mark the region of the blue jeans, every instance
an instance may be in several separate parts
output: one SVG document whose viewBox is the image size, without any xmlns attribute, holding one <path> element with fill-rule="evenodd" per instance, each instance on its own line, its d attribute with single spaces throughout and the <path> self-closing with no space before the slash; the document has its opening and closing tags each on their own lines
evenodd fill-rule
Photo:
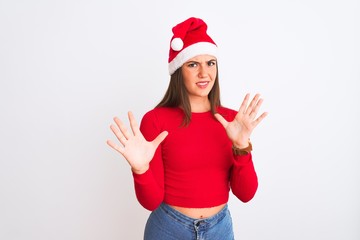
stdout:
<svg viewBox="0 0 360 240">
<path fill-rule="evenodd" d="M 227 205 L 218 213 L 211 217 L 203 219 L 197 219 L 191 218 L 183 214 L 164 203 L 162 203 L 159 207 L 150 214 L 146 224 L 144 236 L 144 240 L 233 240 L 234 238 L 231 216 Z"/>
</svg>

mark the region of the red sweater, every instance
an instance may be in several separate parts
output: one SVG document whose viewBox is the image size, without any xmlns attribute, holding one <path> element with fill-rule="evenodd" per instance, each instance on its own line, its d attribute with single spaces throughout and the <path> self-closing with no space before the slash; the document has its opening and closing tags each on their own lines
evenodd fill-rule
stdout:
<svg viewBox="0 0 360 240">
<path fill-rule="evenodd" d="M 184 114 L 180 108 L 166 108 L 162 107 L 153 109 L 145 114 L 141 122 L 140 129 L 146 139 L 150 141 L 163 131 L 168 131 L 168 135 L 158 148 L 150 164 L 150 169 L 141 175 L 133 173 L 136 195 L 138 200 L 143 207 L 151 211 L 157 208 L 162 202 L 176 206 L 192 208 L 203 208 L 216 206 L 227 202 L 229 197 L 229 190 L 242 201 L 246 202 L 252 199 L 257 189 L 258 184 L 251 154 L 243 156 L 233 156 L 232 151 L 232 144 L 228 137 L 224 128 L 215 118 L 211 112 L 199 113 L 192 113 L 190 124 L 185 127 L 181 126 Z M 218 111 L 227 121 L 232 121 L 237 113 L 233 110 L 219 106 Z"/>
</svg>

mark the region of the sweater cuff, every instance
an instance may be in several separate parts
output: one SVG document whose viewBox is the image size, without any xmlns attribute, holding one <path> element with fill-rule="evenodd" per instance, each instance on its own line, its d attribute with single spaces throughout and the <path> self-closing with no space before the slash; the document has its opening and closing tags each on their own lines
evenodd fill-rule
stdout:
<svg viewBox="0 0 360 240">
<path fill-rule="evenodd" d="M 240 166 L 245 165 L 246 165 L 251 162 L 252 162 L 252 156 L 250 152 L 249 154 L 243 155 L 234 155 L 234 165 Z"/>
<path fill-rule="evenodd" d="M 147 184 L 153 179 L 153 175 L 151 170 L 149 168 L 145 173 L 141 174 L 137 174 L 133 172 L 132 171 L 133 177 L 135 182 L 142 185 Z"/>
</svg>

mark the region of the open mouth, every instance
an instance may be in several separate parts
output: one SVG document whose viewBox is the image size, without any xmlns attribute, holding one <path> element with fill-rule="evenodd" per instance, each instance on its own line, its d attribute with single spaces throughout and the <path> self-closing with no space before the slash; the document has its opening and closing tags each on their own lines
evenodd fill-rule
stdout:
<svg viewBox="0 0 360 240">
<path fill-rule="evenodd" d="M 205 88 L 209 85 L 209 81 L 200 81 L 202 82 L 197 82 L 196 85 L 201 88 Z"/>
</svg>

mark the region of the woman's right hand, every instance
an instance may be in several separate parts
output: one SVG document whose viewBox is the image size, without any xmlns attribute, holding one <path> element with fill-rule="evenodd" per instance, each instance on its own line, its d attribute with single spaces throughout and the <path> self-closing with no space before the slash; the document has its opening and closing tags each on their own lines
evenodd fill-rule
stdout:
<svg viewBox="0 0 360 240">
<path fill-rule="evenodd" d="M 161 142 L 165 139 L 168 134 L 167 130 L 161 133 L 152 141 L 147 141 L 142 134 L 134 117 L 131 111 L 128 115 L 132 132 L 129 132 L 128 130 L 120 119 L 115 116 L 114 120 L 117 125 L 111 124 L 110 128 L 117 138 L 121 144 L 117 144 L 107 139 L 107 144 L 112 148 L 124 156 L 124 157 L 130 165 L 133 172 L 137 174 L 141 174 L 146 172 L 149 168 L 149 164 L 153 157 L 157 148 Z"/>
</svg>

